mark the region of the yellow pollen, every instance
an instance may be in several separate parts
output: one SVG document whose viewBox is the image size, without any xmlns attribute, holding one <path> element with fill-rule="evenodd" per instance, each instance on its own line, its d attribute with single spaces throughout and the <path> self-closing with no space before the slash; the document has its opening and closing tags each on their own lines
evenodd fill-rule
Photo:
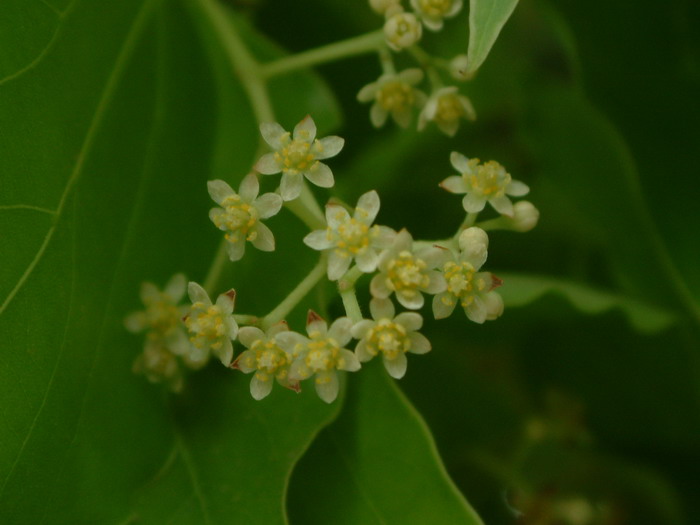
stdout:
<svg viewBox="0 0 700 525">
<path fill-rule="evenodd" d="M 407 295 L 414 293 L 416 289 L 423 289 L 428 287 L 430 280 L 426 270 L 427 265 L 423 260 L 416 257 L 409 251 L 401 251 L 398 256 L 389 262 L 387 274 L 389 287 L 396 291 L 402 290 Z"/>
<path fill-rule="evenodd" d="M 442 17 L 446 15 L 450 10 L 452 6 L 452 0 L 420 0 L 420 5 L 423 11 L 430 16 L 437 17 Z"/>
<path fill-rule="evenodd" d="M 471 165 L 475 159 L 469 162 L 472 169 L 472 174 L 464 174 L 465 181 L 470 185 L 473 191 L 486 197 L 491 198 L 502 196 L 505 194 L 505 189 L 510 183 L 512 178 L 498 162 L 493 161 L 489 161 L 481 165 Z"/>
<path fill-rule="evenodd" d="M 383 85 L 377 94 L 377 101 L 384 110 L 399 112 L 409 110 L 415 103 L 415 96 L 413 88 L 408 84 L 398 80 L 394 80 Z"/>
</svg>

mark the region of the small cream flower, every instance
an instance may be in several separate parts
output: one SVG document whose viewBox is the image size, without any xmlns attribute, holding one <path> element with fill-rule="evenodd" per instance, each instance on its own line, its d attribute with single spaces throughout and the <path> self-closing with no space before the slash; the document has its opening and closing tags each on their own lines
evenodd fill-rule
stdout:
<svg viewBox="0 0 700 525">
<path fill-rule="evenodd" d="M 521 201 L 514 204 L 513 209 L 513 216 L 510 220 L 514 231 L 521 232 L 526 232 L 532 230 L 538 223 L 540 214 L 539 210 L 529 201 Z"/>
<path fill-rule="evenodd" d="M 494 320 L 503 313 L 503 302 L 501 296 L 493 290 L 501 285 L 501 280 L 488 272 L 479 272 L 487 257 L 488 238 L 485 232 L 477 227 L 471 227 L 462 232 L 459 239 L 460 252 L 456 258 L 450 250 L 443 266 L 444 277 L 447 283 L 447 289 L 433 298 L 433 311 L 436 319 L 441 319 L 450 316 L 459 302 L 464 309 L 465 313 L 470 320 L 480 324 L 487 320 Z"/>
<path fill-rule="evenodd" d="M 329 167 L 320 161 L 337 155 L 343 147 L 345 140 L 337 136 L 332 136 L 321 139 L 316 139 L 316 127 L 312 118 L 308 116 L 297 124 L 292 135 L 286 131 L 277 123 L 264 123 L 260 125 L 260 130 L 264 140 L 276 151 L 264 155 L 260 158 L 254 167 L 258 172 L 267 175 L 283 172 L 280 187 L 281 195 L 284 201 L 289 201 L 298 197 L 301 192 L 304 176 L 311 182 L 319 187 L 329 188 L 334 185 L 333 175 Z"/>
<path fill-rule="evenodd" d="M 414 14 L 403 12 L 398 12 L 387 17 L 384 27 L 384 32 L 387 45 L 393 50 L 398 51 L 411 46 L 419 41 L 422 35 L 422 26 Z"/>
<path fill-rule="evenodd" d="M 169 281 L 162 292 L 152 283 L 148 282 L 141 283 L 140 298 L 147 309 L 129 314 L 124 321 L 126 329 L 133 333 L 138 333 L 147 330 L 147 344 L 156 344 L 159 349 L 166 349 L 176 355 L 183 355 L 189 350 L 189 344 L 181 319 L 187 310 L 186 306 L 177 304 L 183 299 L 186 288 L 186 277 L 182 274 L 176 274 Z M 154 349 L 151 354 L 155 353 Z"/>
<path fill-rule="evenodd" d="M 133 365 L 132 371 L 137 374 L 143 374 L 151 383 L 166 383 L 169 389 L 174 392 L 180 392 L 184 385 L 184 377 L 182 368 L 177 356 L 167 347 L 160 342 L 156 341 L 147 341 L 143 351 L 137 358 Z"/>
<path fill-rule="evenodd" d="M 423 130 L 429 121 L 434 121 L 441 131 L 449 136 L 454 136 L 459 128 L 461 118 L 472 121 L 476 119 L 476 114 L 470 100 L 466 97 L 458 93 L 458 88 L 454 86 L 439 89 L 433 93 L 419 115 L 418 130 Z"/>
<path fill-rule="evenodd" d="M 383 126 L 390 114 L 397 124 L 404 128 L 409 127 L 412 117 L 413 109 L 424 105 L 427 97 L 423 92 L 413 87 L 421 82 L 424 76 L 422 69 L 412 68 L 403 71 L 398 74 L 383 74 L 378 80 L 363 87 L 356 96 L 359 101 L 364 103 L 374 101 L 370 111 L 370 118 L 373 125 L 378 128 Z"/>
<path fill-rule="evenodd" d="M 444 19 L 454 17 L 461 9 L 463 4 L 463 0 L 411 0 L 410 3 L 413 8 L 420 17 L 424 25 L 429 29 L 433 31 L 438 31 L 442 29 Z"/>
<path fill-rule="evenodd" d="M 377 13 L 384 16 L 387 12 L 391 12 L 400 9 L 400 0 L 369 0 L 370 7 Z"/>
<path fill-rule="evenodd" d="M 217 228 L 226 232 L 225 238 L 228 242 L 227 249 L 230 260 L 235 262 L 243 257 L 245 250 L 245 242 L 249 241 L 257 248 L 263 251 L 273 251 L 275 247 L 274 237 L 270 229 L 262 223 L 260 219 L 266 219 L 278 213 L 282 205 L 282 200 L 280 196 L 274 193 L 267 193 L 259 197 L 259 183 L 256 174 L 248 174 L 242 181 L 239 188 L 239 193 L 234 192 L 228 184 L 221 180 L 208 181 L 208 190 L 211 198 L 222 207 L 212 208 L 209 213 L 210 218 Z"/>
<path fill-rule="evenodd" d="M 431 350 L 430 342 L 421 334 L 417 332 L 422 326 L 423 320 L 420 314 L 413 312 L 403 312 L 395 317 L 395 309 L 390 299 L 375 299 L 370 302 L 370 309 L 373 320 L 364 319 L 355 324 L 352 329 L 352 336 L 360 340 L 356 348 L 355 352 L 360 362 L 366 362 L 381 353 L 385 367 L 392 377 L 399 379 L 405 375 L 407 364 L 406 353 L 424 354 Z"/>
<path fill-rule="evenodd" d="M 487 202 L 499 213 L 512 218 L 514 212 L 513 205 L 508 196 L 525 196 L 529 191 L 529 186 L 519 181 L 513 180 L 510 174 L 497 161 L 490 161 L 480 165 L 478 158 L 470 159 L 457 152 L 452 152 L 450 159 L 453 166 L 462 175 L 458 176 L 450 176 L 440 183 L 440 186 L 450 192 L 458 194 L 466 194 L 462 201 L 464 209 L 469 213 L 477 213 L 483 210 Z"/>
<path fill-rule="evenodd" d="M 299 381 L 290 381 L 288 375 L 291 362 L 291 355 L 281 348 L 276 339 L 277 334 L 289 331 L 287 323 L 282 321 L 269 328 L 266 333 L 255 327 L 247 326 L 240 329 L 238 337 L 240 342 L 248 349 L 241 353 L 232 364 L 232 368 L 238 369 L 245 373 L 255 372 L 250 384 L 250 391 L 253 398 L 257 400 L 263 399 L 271 392 L 274 380 L 284 387 L 299 392 Z"/>
<path fill-rule="evenodd" d="M 445 290 L 446 284 L 442 275 L 434 269 L 442 263 L 445 250 L 433 247 L 417 250 L 414 254 L 412 237 L 408 231 L 404 229 L 397 234 L 391 247 L 381 253 L 378 265 L 379 273 L 374 276 L 370 284 L 370 292 L 375 298 L 386 299 L 394 292 L 400 304 L 409 309 L 420 309 L 425 302 L 421 292 L 432 294 L 440 293 Z"/>
<path fill-rule="evenodd" d="M 359 270 L 367 274 L 375 271 L 379 260 L 378 250 L 388 247 L 391 243 L 396 232 L 385 226 L 372 225 L 380 206 L 379 196 L 376 191 L 370 191 L 360 197 L 352 218 L 343 206 L 330 204 L 326 206 L 326 218 L 328 226 L 325 230 L 317 230 L 310 233 L 304 238 L 304 243 L 316 250 L 330 250 L 327 271 L 329 280 L 338 280 L 347 272 L 354 258 Z"/>
<path fill-rule="evenodd" d="M 359 370 L 361 365 L 354 353 L 344 347 L 352 338 L 351 333 L 352 321 L 346 317 L 342 317 L 334 321 L 329 329 L 326 322 L 313 311 L 309 311 L 307 322 L 307 328 L 308 338 L 294 332 L 282 332 L 277 335 L 276 340 L 281 348 L 293 356 L 293 362 L 289 371 L 289 381 L 301 381 L 315 376 L 314 382 L 316 390 L 320 398 L 329 404 L 336 399 L 339 389 L 337 370 L 354 371 Z"/>
<path fill-rule="evenodd" d="M 193 303 L 185 319 L 185 324 L 190 335 L 191 346 L 187 358 L 196 366 L 203 366 L 208 361 L 210 353 L 214 353 L 225 366 L 229 366 L 233 355 L 233 349 L 232 342 L 238 334 L 238 326 L 232 314 L 235 300 L 235 291 L 231 290 L 219 296 L 215 304 L 212 303 L 206 291 L 198 284 L 191 281 L 188 286 L 188 291 L 190 299 Z"/>
</svg>

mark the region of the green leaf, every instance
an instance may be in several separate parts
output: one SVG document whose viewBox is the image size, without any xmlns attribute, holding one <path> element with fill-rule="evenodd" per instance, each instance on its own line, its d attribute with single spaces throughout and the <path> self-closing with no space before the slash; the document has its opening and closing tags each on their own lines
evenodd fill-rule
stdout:
<svg viewBox="0 0 700 525">
<path fill-rule="evenodd" d="M 503 27 L 515 9 L 518 0 L 470 0 L 469 25 L 469 35 L 467 69 L 468 75 L 476 72 L 485 60 Z"/>
<path fill-rule="evenodd" d="M 48 41 L 44 25 L 18 29 L 16 16 L 0 20 L 2 48 L 37 51 L 14 63 L 3 61 L 0 80 L 0 112 L 2 116 L 0 194 L 0 328 L 3 356 L 0 366 L 0 521 L 4 523 L 116 523 L 141 519 L 181 519 L 188 523 L 219 523 L 239 519 L 247 523 L 284 523 L 285 484 L 294 464 L 321 427 L 333 418 L 340 404 L 326 406 L 310 392 L 297 396 L 278 387 L 264 403 L 253 402 L 247 390 L 250 378 L 216 366 L 198 375 L 181 399 L 165 404 L 158 388 L 131 373 L 131 364 L 144 343 L 124 330 L 121 322 L 128 312 L 138 308 L 138 283 L 149 279 L 161 287 L 174 272 L 183 271 L 192 279 L 202 281 L 221 237 L 206 216 L 211 204 L 205 185 L 214 169 L 239 177 L 249 170 L 259 131 L 237 81 L 229 80 L 227 106 L 217 96 L 225 86 L 210 63 L 190 14 L 178 1 L 130 0 L 106 4 L 51 1 L 37 3 L 62 9 L 52 15 L 57 35 Z M 295 249 L 304 228 L 287 214 L 274 227 L 281 240 L 276 262 L 251 267 L 251 272 L 268 271 L 266 301 L 292 288 L 295 274 L 308 272 Z M 293 92 L 276 91 L 277 103 L 302 113 L 318 111 L 330 126 L 338 110 L 317 77 L 299 74 L 287 81 L 305 86 L 307 99 L 295 100 Z M 233 283 L 244 282 L 240 305 L 264 308 L 247 297 L 263 294 L 240 272 Z M 230 150 L 224 162 L 213 153 L 225 144 Z M 29 16 L 35 6 L 23 11 L 18 0 L 10 7 Z M 269 270 L 272 264 L 291 269 L 287 274 Z"/>
<path fill-rule="evenodd" d="M 452 482 L 441 461 L 432 437 L 424 421 L 385 370 L 378 358 L 363 367 L 362 372 L 349 376 L 347 399 L 341 416 L 321 433 L 295 471 L 290 489 L 290 514 L 294 523 L 380 524 L 405 524 L 442 523 L 472 525 L 483 523 Z"/>
<path fill-rule="evenodd" d="M 650 333 L 662 331 L 676 323 L 677 317 L 673 314 L 664 310 L 630 298 L 594 288 L 589 285 L 574 282 L 559 278 L 541 275 L 510 274 L 498 272 L 499 277 L 504 280 L 504 286 L 498 290 L 502 296 L 507 307 L 519 307 L 527 305 L 549 294 L 558 294 L 567 299 L 573 307 L 586 314 L 598 314 L 614 309 L 619 309 L 625 314 L 633 327 L 643 333 Z"/>
</svg>

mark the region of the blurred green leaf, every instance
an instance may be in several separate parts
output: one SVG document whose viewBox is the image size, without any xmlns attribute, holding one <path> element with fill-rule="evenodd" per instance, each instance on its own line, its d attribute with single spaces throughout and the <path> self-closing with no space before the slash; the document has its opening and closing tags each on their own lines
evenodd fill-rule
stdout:
<svg viewBox="0 0 700 525">
<path fill-rule="evenodd" d="M 364 367 L 361 373 L 350 375 L 346 402 L 340 417 L 321 433 L 294 472 L 290 489 L 290 514 L 293 523 L 382 524 L 406 524 L 439 523 L 479 525 L 482 521 L 456 488 L 446 472 L 426 424 L 384 369 L 378 358 Z"/>
<path fill-rule="evenodd" d="M 678 320 L 674 314 L 639 301 L 594 288 L 589 285 L 548 276 L 507 273 L 497 272 L 498 276 L 504 280 L 504 286 L 498 289 L 504 300 L 506 307 L 519 307 L 527 305 L 550 293 L 558 294 L 564 297 L 576 308 L 585 314 L 598 314 L 614 309 L 619 309 L 624 312 L 632 326 L 639 331 L 645 333 L 652 333 L 664 330 L 673 325 Z"/>
<path fill-rule="evenodd" d="M 470 0 L 469 23 L 469 36 L 467 68 L 467 73 L 472 74 L 476 72 L 485 60 L 503 27 L 516 7 L 518 0 Z"/>
</svg>

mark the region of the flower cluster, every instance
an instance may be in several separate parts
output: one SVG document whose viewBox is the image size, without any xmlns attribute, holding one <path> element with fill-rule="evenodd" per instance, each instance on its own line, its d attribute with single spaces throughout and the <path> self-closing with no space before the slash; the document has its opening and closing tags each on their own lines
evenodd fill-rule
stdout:
<svg viewBox="0 0 700 525">
<path fill-rule="evenodd" d="M 540 215 L 531 203 L 524 201 L 513 204 L 508 197 L 526 195 L 529 187 L 513 178 L 494 160 L 483 164 L 454 151 L 450 160 L 460 174 L 446 178 L 440 185 L 451 192 L 462 194 L 466 219 L 454 236 L 442 241 L 416 241 L 407 229 L 397 230 L 375 223 L 380 211 L 380 197 L 374 189 L 361 195 L 353 209 L 334 200 L 325 206 L 325 227 L 311 231 L 302 240 L 309 248 L 321 252 L 318 267 L 266 317 L 234 314 L 236 293 L 232 288 L 213 300 L 202 286 L 178 273 L 161 292 L 152 283 L 143 283 L 140 294 L 146 310 L 131 313 L 124 322 L 131 332 L 146 332 L 146 343 L 133 368 L 153 382 L 165 382 L 174 392 L 182 389 L 186 371 L 202 368 L 215 356 L 224 366 L 252 375 L 249 388 L 253 398 L 259 400 L 269 396 L 275 383 L 298 393 L 306 380 L 311 382 L 322 401 L 333 402 L 339 394 L 339 372 L 356 372 L 366 362 L 380 355 L 387 372 L 398 380 L 406 374 L 409 354 L 423 354 L 432 350 L 429 340 L 419 332 L 424 322 L 419 310 L 426 305 L 426 295 L 433 296 L 430 303 L 435 320 L 449 317 L 459 304 L 469 320 L 480 324 L 501 316 L 505 304 L 496 290 L 503 282 L 483 267 L 487 259 L 489 239 L 485 229 L 530 230 Z M 338 153 L 344 144 L 340 136 L 317 139 L 314 121 L 308 116 L 289 134 L 277 123 L 261 125 L 261 134 L 274 151 L 259 158 L 254 168 L 261 174 L 282 173 L 279 191 L 261 194 L 257 174 L 245 175 L 236 193 L 224 180 L 208 181 L 208 193 L 217 204 L 208 215 L 216 227 L 225 232 L 224 241 L 230 261 L 242 259 L 247 241 L 263 252 L 275 250 L 274 235 L 262 221 L 279 213 L 284 203 L 297 198 L 303 190 L 304 179 L 328 188 L 335 182 L 329 167 L 320 161 Z M 305 335 L 290 329 L 283 319 L 324 275 L 337 284 L 347 314 L 328 323 L 312 310 L 308 312 Z M 403 89 L 421 80 L 420 70 L 408 70 L 393 78 L 388 77 L 365 91 L 367 97 L 378 96 L 374 111 L 383 120 L 390 114 L 400 123 L 405 122 L 405 111 L 419 96 Z M 370 294 L 369 318 L 364 318 L 355 293 L 355 285 L 366 275 Z M 487 203 L 502 215 L 498 218 L 473 225 Z M 419 1 L 413 3 L 425 10 L 423 17 L 432 16 L 428 7 L 439 4 Z M 323 213 L 317 207 L 314 222 L 322 224 Z M 187 290 L 191 305 L 179 305 Z M 397 313 L 394 300 L 407 311 Z M 298 205 L 308 206 L 305 196 Z M 237 346 L 243 347 L 234 360 Z"/>
</svg>

